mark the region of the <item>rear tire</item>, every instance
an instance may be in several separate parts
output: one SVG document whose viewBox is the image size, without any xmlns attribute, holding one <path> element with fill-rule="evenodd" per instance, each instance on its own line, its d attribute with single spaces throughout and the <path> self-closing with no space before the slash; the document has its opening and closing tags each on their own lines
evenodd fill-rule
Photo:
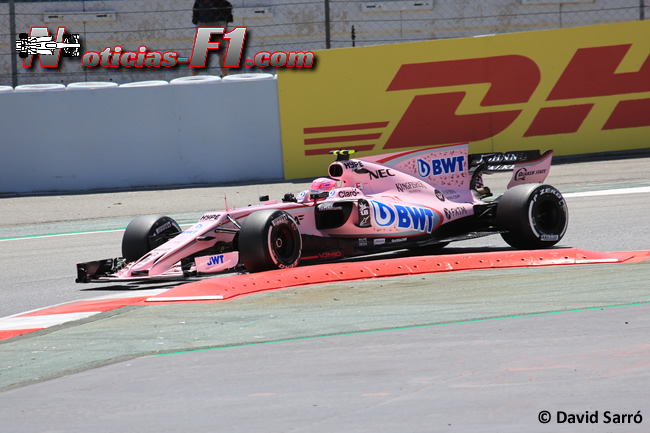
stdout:
<svg viewBox="0 0 650 433">
<path fill-rule="evenodd" d="M 291 215 L 281 210 L 261 210 L 253 213 L 246 218 L 239 233 L 239 246 L 240 260 L 249 272 L 257 272 L 276 269 L 285 269 L 297 266 L 301 255 L 302 241 L 298 225 Z"/>
<path fill-rule="evenodd" d="M 550 185 L 538 184 L 525 184 L 516 186 L 506 191 L 499 201 L 497 207 L 497 228 L 506 232 L 501 234 L 502 238 L 511 246 L 518 249 L 539 249 L 553 246 L 561 240 L 565 233 L 568 226 L 568 210 L 564 198 L 558 190 Z"/>
<path fill-rule="evenodd" d="M 150 251 L 156 248 L 175 236 L 182 231 L 177 223 L 170 217 L 158 215 L 145 215 L 137 217 L 130 222 L 124 233 L 122 243 L 122 256 L 126 259 L 127 263 L 138 260 Z"/>
</svg>

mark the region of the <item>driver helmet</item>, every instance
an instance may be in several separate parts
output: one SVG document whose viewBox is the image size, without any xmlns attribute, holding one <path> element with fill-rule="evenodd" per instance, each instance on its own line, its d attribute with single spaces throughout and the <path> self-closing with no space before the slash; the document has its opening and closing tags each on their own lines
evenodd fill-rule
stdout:
<svg viewBox="0 0 650 433">
<path fill-rule="evenodd" d="M 329 178 L 316 178 L 312 183 L 310 187 L 310 194 L 315 195 L 319 195 L 323 193 L 328 193 L 332 190 L 337 186 L 337 181 Z"/>
</svg>

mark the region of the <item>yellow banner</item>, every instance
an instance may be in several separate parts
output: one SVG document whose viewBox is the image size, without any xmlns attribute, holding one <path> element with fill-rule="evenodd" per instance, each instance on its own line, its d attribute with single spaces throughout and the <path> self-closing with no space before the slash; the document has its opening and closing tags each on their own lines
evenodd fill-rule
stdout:
<svg viewBox="0 0 650 433">
<path fill-rule="evenodd" d="M 316 51 L 314 70 L 278 69 L 278 84 L 285 178 L 298 178 L 322 175 L 333 158 L 327 153 L 333 149 L 357 149 L 359 157 L 430 146 L 470 142 L 470 153 L 529 149 L 554 149 L 557 156 L 650 147 L 650 20 L 603 25 L 469 38 Z"/>
</svg>

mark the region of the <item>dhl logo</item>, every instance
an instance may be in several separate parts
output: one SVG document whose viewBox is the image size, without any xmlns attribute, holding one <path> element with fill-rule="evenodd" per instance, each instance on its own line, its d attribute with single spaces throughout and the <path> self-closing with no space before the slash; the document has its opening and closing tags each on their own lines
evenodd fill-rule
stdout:
<svg viewBox="0 0 650 433">
<path fill-rule="evenodd" d="M 467 98 L 471 89 L 415 95 L 390 134 L 386 134 L 390 120 L 364 123 L 303 128 L 305 156 L 326 154 L 331 150 L 343 147 L 353 147 L 359 150 L 373 150 L 379 143 L 386 150 L 479 141 L 491 138 L 508 129 L 520 116 L 533 96 L 543 96 L 544 102 L 524 132 L 522 137 L 532 137 L 576 133 L 599 102 L 593 98 L 622 96 L 601 126 L 602 131 L 650 126 L 650 95 L 638 95 L 650 91 L 650 53 L 636 72 L 617 72 L 631 48 L 631 44 L 578 48 L 553 86 L 540 86 L 542 75 L 539 66 L 530 58 L 523 55 L 511 55 L 407 64 L 401 66 L 386 89 L 388 93 L 431 90 L 437 88 L 486 84 L 490 85 L 476 111 L 488 111 L 468 114 L 458 114 L 459 108 Z M 544 90 L 548 95 L 534 95 Z"/>
</svg>

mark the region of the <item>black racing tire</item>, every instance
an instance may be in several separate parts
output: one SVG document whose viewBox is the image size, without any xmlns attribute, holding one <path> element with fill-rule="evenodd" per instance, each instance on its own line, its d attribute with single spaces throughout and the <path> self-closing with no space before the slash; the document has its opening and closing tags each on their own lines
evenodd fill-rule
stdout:
<svg viewBox="0 0 650 433">
<path fill-rule="evenodd" d="M 297 224 L 293 217 L 285 211 L 277 210 L 262 210 L 253 213 L 246 218 L 239 233 L 239 253 L 241 262 L 249 272 L 259 272 L 268 270 L 292 268 L 298 265 L 301 256 L 302 244 L 302 238 Z"/>
<path fill-rule="evenodd" d="M 138 216 L 129 223 L 124 233 L 122 241 L 122 256 L 126 259 L 127 263 L 138 260 L 150 251 L 161 245 L 181 232 L 180 226 L 170 217 L 158 215 L 145 215 L 143 216 Z"/>
<path fill-rule="evenodd" d="M 514 187 L 506 191 L 497 204 L 497 228 L 502 231 L 501 236 L 511 246 L 518 249 L 539 249 L 551 247 L 559 242 L 567 231 L 569 215 L 566 203 L 561 193 L 554 187 L 544 184 L 523 184 Z"/>
</svg>

